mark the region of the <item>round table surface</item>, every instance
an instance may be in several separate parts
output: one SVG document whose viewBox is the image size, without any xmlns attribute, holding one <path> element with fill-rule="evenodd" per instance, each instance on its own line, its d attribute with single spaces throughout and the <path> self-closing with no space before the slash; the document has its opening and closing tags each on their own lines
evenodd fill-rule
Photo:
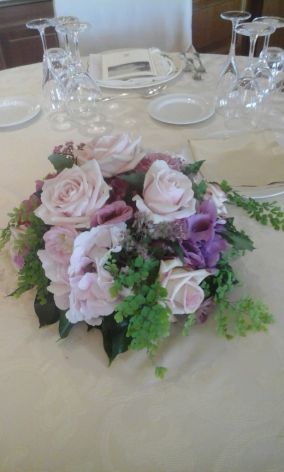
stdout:
<svg viewBox="0 0 284 472">
<path fill-rule="evenodd" d="M 267 303 L 276 320 L 266 332 L 228 341 L 217 336 L 213 318 L 203 325 L 196 326 L 188 337 L 181 336 L 180 327 L 174 324 L 171 337 L 165 341 L 157 356 L 158 363 L 169 367 L 165 380 L 156 379 L 152 365 L 145 352 L 127 352 L 118 357 L 110 367 L 103 349 L 101 335 L 97 330 L 86 331 L 85 325 L 76 325 L 67 339 L 58 341 L 57 325 L 39 329 L 33 306 L 34 292 L 28 292 L 18 299 L 6 296 L 15 288 L 16 275 L 7 251 L 2 251 L 0 271 L 1 284 L 0 375 L 0 472 L 190 472 L 282 472 L 284 460 L 284 320 L 283 314 L 284 246 L 283 233 L 261 226 L 237 209 L 230 209 L 240 227 L 250 234 L 256 250 L 235 262 L 234 266 L 243 283 L 235 295 L 249 294 Z M 32 192 L 35 180 L 43 177 L 52 169 L 47 157 L 56 145 L 71 140 L 77 143 L 89 140 L 75 128 L 59 132 L 43 110 L 34 120 L 18 126 L 0 130 L 1 160 L 0 187 L 1 228 L 7 223 L 7 213 Z M 182 126 L 164 124 L 152 119 L 146 111 L 150 100 L 133 97 L 119 102 L 119 106 L 108 109 L 113 121 L 113 133 L 128 132 L 132 137 L 142 135 L 142 143 L 145 148 L 161 151 L 186 152 L 188 139 L 208 136 L 225 129 L 223 116 L 216 114 L 204 122 Z M 1 97 L 18 96 L 41 96 L 41 63 L 0 72 Z M 188 72 L 169 83 L 166 92 L 196 93 L 212 100 L 216 89 L 216 77 L 225 57 L 205 55 L 203 59 L 207 70 L 202 81 L 194 81 Z M 284 196 L 278 198 L 283 210 Z"/>
</svg>

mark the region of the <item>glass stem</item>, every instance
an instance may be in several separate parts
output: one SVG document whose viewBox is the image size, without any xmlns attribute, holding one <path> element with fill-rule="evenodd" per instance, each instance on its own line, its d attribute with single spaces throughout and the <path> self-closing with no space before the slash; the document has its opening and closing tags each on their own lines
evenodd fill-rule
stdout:
<svg viewBox="0 0 284 472">
<path fill-rule="evenodd" d="M 45 33 L 45 29 L 40 29 L 39 31 L 42 43 L 43 49 L 43 53 L 45 53 L 47 49 L 46 38 Z"/>
<path fill-rule="evenodd" d="M 74 62 L 78 65 L 82 64 L 81 63 L 81 59 L 79 49 L 79 33 L 78 31 L 74 31 L 70 36 L 68 34 L 68 42 L 72 57 Z"/>
<path fill-rule="evenodd" d="M 267 34 L 269 35 L 266 35 L 264 41 L 263 50 L 262 54 L 265 59 L 267 58 L 267 51 L 270 39 L 271 34 Z"/>
<path fill-rule="evenodd" d="M 236 33 L 235 29 L 238 22 L 237 20 L 232 20 L 232 28 L 231 41 L 229 53 L 230 56 L 233 57 L 235 56 L 236 38 Z"/>
<path fill-rule="evenodd" d="M 257 35 L 250 37 L 250 41 L 249 56 L 249 63 L 251 64 L 253 60 L 254 56 L 255 48 L 258 37 Z"/>
</svg>

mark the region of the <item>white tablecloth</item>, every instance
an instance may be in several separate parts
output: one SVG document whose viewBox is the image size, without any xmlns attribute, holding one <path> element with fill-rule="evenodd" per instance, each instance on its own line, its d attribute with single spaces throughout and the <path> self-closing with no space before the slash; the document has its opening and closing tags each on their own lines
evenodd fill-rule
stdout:
<svg viewBox="0 0 284 472">
<path fill-rule="evenodd" d="M 170 368 L 164 381 L 155 378 L 153 367 L 144 352 L 131 352 L 120 355 L 109 368 L 102 346 L 101 334 L 95 330 L 87 333 L 84 326 L 76 326 L 66 340 L 58 342 L 57 325 L 38 329 L 38 322 L 33 309 L 33 293 L 27 293 L 18 300 L 5 297 L 15 286 L 15 275 L 5 251 L 1 256 L 0 349 L 0 472 L 188 472 L 282 472 L 284 461 L 284 293 L 283 289 L 284 271 L 284 238 L 282 233 L 259 225 L 234 208 L 233 213 L 238 219 L 239 225 L 254 239 L 256 250 L 238 261 L 235 266 L 245 286 L 238 293 L 248 293 L 264 301 L 275 315 L 275 322 L 267 332 L 229 341 L 217 337 L 212 319 L 202 326 L 195 327 L 189 337 L 182 337 L 177 327 L 173 327 L 173 335 L 163 344 L 157 362 Z M 7 212 L 30 194 L 36 180 L 52 169 L 47 157 L 54 146 L 70 139 L 80 143 L 84 138 L 76 131 L 60 132 L 52 129 L 46 115 L 42 115 L 17 129 L 0 130 L 1 167 L 0 178 L 1 228 L 7 221 Z M 130 131 L 132 135 L 142 135 L 144 146 L 160 150 L 180 151 L 187 147 L 187 138 L 205 136 L 221 129 L 225 126 L 222 117 L 216 115 L 204 123 L 181 127 L 162 124 L 151 119 L 147 112 L 148 100 L 124 100 L 120 118 L 116 122 L 115 131 Z M 0 72 L 1 97 L 27 94 L 40 95 L 41 65 L 33 65 Z M 185 74 L 169 86 L 167 90 L 205 93 L 212 96 L 215 89 L 217 70 L 223 58 L 206 56 L 204 60 L 209 71 L 202 82 L 193 81 L 191 74 Z M 279 197 L 283 209 L 284 199 Z"/>
</svg>

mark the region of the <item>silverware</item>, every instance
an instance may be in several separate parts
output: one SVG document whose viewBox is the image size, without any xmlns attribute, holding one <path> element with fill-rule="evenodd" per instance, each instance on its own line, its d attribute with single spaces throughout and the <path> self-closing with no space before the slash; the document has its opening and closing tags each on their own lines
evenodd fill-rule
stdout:
<svg viewBox="0 0 284 472">
<path fill-rule="evenodd" d="M 186 57 L 192 57 L 192 60 L 197 62 L 196 69 L 199 73 L 206 73 L 206 70 L 201 60 L 200 55 L 192 44 L 186 52 Z"/>
<path fill-rule="evenodd" d="M 110 96 L 106 96 L 99 99 L 99 101 L 105 102 L 122 98 L 143 98 L 148 99 L 153 97 L 159 94 L 164 90 L 165 90 L 167 86 L 166 84 L 163 84 L 151 87 L 150 87 L 140 93 L 124 92 L 122 92 L 118 94 Z"/>
</svg>

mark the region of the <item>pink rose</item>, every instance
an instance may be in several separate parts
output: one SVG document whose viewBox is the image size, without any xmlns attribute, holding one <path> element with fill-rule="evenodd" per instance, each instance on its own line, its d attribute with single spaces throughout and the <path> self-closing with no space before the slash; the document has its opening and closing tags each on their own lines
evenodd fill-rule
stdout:
<svg viewBox="0 0 284 472">
<path fill-rule="evenodd" d="M 54 300 L 57 307 L 63 310 L 69 308 L 69 298 L 70 290 L 68 273 L 68 269 L 73 248 L 74 241 L 77 235 L 77 231 L 70 227 L 57 227 L 55 226 L 45 233 L 43 238 L 45 242 L 45 250 L 39 250 L 37 254 L 42 263 L 46 276 L 51 282 L 47 289 L 54 294 Z"/>
<path fill-rule="evenodd" d="M 217 183 L 208 183 L 207 186 L 206 193 L 204 198 L 207 199 L 212 199 L 216 206 L 218 215 L 221 216 L 226 216 L 227 214 L 227 210 L 225 205 L 223 204 L 227 201 L 227 197 L 226 195 Z"/>
<path fill-rule="evenodd" d="M 186 218 L 195 213 L 195 200 L 190 179 L 182 173 L 171 169 L 165 161 L 157 160 L 151 166 L 145 176 L 143 191 L 143 195 L 144 201 L 138 194 L 133 198 L 139 211 L 147 213 L 149 217 L 154 223 L 158 223 L 166 221 L 171 221 L 182 218 Z"/>
<path fill-rule="evenodd" d="M 65 315 L 71 323 L 76 323 L 80 321 L 85 321 L 91 325 L 98 325 L 102 322 L 102 317 L 109 315 L 113 312 L 118 300 L 113 298 L 110 293 L 110 289 L 113 284 L 113 279 L 110 273 L 103 268 L 108 256 L 109 251 L 121 251 L 120 245 L 126 228 L 126 224 L 122 223 L 120 225 L 114 226 L 99 226 L 88 231 L 81 233 L 75 240 L 73 253 L 71 257 L 69 271 L 68 270 L 71 291 L 70 296 L 70 308 Z"/>
<path fill-rule="evenodd" d="M 35 214 L 47 224 L 52 225 L 74 225 L 77 227 L 89 227 L 91 218 L 95 212 L 105 204 L 109 197 L 110 188 L 103 179 L 99 165 L 93 160 L 85 164 L 81 167 L 75 166 L 69 169 L 65 169 L 55 177 L 44 181 L 41 197 L 42 205 L 36 209 Z"/>
<path fill-rule="evenodd" d="M 176 258 L 171 260 L 161 262 L 159 276 L 162 286 L 166 288 L 168 293 L 167 299 L 167 303 L 172 312 L 173 315 L 194 313 L 200 306 L 204 299 L 204 293 L 202 289 L 199 285 L 207 276 L 212 275 L 204 269 L 200 270 L 190 271 L 184 269 L 180 259 Z"/>
<path fill-rule="evenodd" d="M 137 164 L 141 159 L 143 155 L 139 148 L 141 138 L 131 141 L 128 135 L 124 134 L 113 136 L 101 136 L 92 140 L 76 152 L 76 156 L 78 164 L 81 165 L 88 161 L 95 159 L 99 164 L 104 177 L 111 177 L 115 175 L 129 171 L 135 168 Z"/>
<path fill-rule="evenodd" d="M 91 226 L 96 226 L 106 224 L 112 224 L 112 225 L 129 220 L 133 214 L 133 209 L 129 206 L 123 201 L 116 201 L 112 203 L 107 205 L 106 205 L 95 213 L 95 214 L 91 221 Z"/>
</svg>

